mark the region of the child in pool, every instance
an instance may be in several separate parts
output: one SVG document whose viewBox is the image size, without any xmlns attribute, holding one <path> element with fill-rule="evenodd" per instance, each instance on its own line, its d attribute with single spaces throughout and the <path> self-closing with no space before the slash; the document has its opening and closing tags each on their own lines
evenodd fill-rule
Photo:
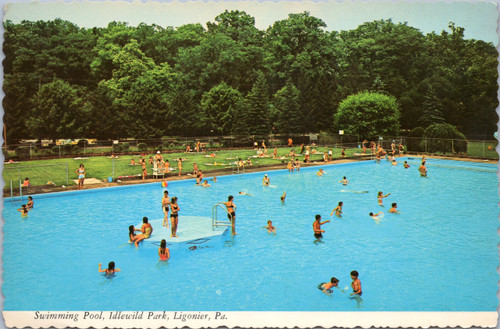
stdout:
<svg viewBox="0 0 500 329">
<path fill-rule="evenodd" d="M 129 236 L 130 242 L 135 244 L 136 247 L 138 247 L 138 243 L 144 239 L 144 237 L 142 234 L 138 235 L 135 234 L 135 230 L 133 225 L 130 225 L 129 228 Z"/>
<path fill-rule="evenodd" d="M 166 189 L 162 198 L 162 208 L 164 215 L 163 223 L 162 224 L 163 226 L 168 228 L 168 215 L 169 209 L 170 199 L 168 195 L 168 191 Z"/>
<path fill-rule="evenodd" d="M 211 186 L 208 182 L 207 180 L 204 180 L 202 185 L 200 186 L 205 187 L 211 187 Z"/>
<path fill-rule="evenodd" d="M 105 275 L 112 275 L 116 272 L 120 272 L 121 270 L 117 268 L 115 268 L 115 264 L 113 261 L 108 264 L 108 268 L 106 269 L 101 269 L 102 263 L 99 263 L 99 267 L 98 270 L 100 273 L 105 272 Z"/>
<path fill-rule="evenodd" d="M 318 173 L 317 171 L 317 176 L 321 176 L 326 173 L 324 171 L 323 169 L 319 169 Z"/>
<path fill-rule="evenodd" d="M 348 183 L 348 179 L 347 181 L 346 176 L 343 176 L 343 179 L 340 181 L 338 182 L 340 182 L 344 185 L 347 185 Z"/>
<path fill-rule="evenodd" d="M 22 208 L 17 209 L 20 213 L 21 211 L 21 216 L 23 217 L 27 217 L 28 215 L 28 210 L 26 204 L 24 204 L 20 207 Z"/>
<path fill-rule="evenodd" d="M 343 212 L 342 211 L 343 202 L 341 202 L 343 201 L 339 202 L 337 207 L 333 209 L 330 215 L 331 217 L 335 213 L 336 216 L 340 218 Z"/>
<path fill-rule="evenodd" d="M 404 168 L 406 169 L 410 167 L 410 165 L 406 162 L 408 161 L 404 161 Z"/>
<path fill-rule="evenodd" d="M 285 190 L 283 194 L 280 198 L 282 205 L 284 205 L 286 197 L 286 192 Z"/>
<path fill-rule="evenodd" d="M 321 283 L 318 287 L 322 292 L 328 295 L 329 295 L 333 292 L 332 289 L 334 287 L 338 287 L 338 284 L 339 280 L 337 278 L 333 277 L 332 277 L 329 283 Z"/>
<path fill-rule="evenodd" d="M 381 219 L 377 217 L 382 214 L 384 213 L 381 211 L 375 214 L 372 212 L 369 213 L 369 216 L 373 218 L 373 219 L 377 221 L 378 220 L 379 220 Z"/>
<path fill-rule="evenodd" d="M 352 281 L 353 279 L 351 286 L 353 290 L 353 294 L 352 292 L 351 295 L 356 295 L 361 296 L 362 294 L 361 283 L 359 279 L 358 278 L 359 274 L 356 270 L 350 272 Z"/>
<path fill-rule="evenodd" d="M 266 228 L 268 233 L 272 233 L 276 234 L 276 228 L 272 225 L 272 221 L 270 220 L 269 219 L 267 223 L 268 225 L 262 228 Z"/>
<path fill-rule="evenodd" d="M 162 239 L 160 245 L 160 247 L 158 251 L 160 261 L 165 261 L 169 259 L 170 257 L 169 249 L 166 246 L 166 240 L 164 239 Z"/>
</svg>

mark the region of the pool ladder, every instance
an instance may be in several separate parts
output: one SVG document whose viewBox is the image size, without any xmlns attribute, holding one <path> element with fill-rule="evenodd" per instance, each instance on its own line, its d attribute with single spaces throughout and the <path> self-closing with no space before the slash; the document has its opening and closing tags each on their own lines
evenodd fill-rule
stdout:
<svg viewBox="0 0 500 329">
<path fill-rule="evenodd" d="M 231 221 L 220 221 L 216 218 L 218 213 L 217 211 L 219 207 L 227 214 L 229 215 L 229 213 L 226 208 L 224 202 L 219 202 L 212 207 L 212 230 L 215 230 L 216 227 L 228 227 L 232 226 L 232 225 Z"/>
</svg>

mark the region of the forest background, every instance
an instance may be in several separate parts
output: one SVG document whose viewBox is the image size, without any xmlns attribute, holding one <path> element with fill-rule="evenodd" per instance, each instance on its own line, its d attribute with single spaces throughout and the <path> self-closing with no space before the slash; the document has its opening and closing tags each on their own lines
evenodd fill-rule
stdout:
<svg viewBox="0 0 500 329">
<path fill-rule="evenodd" d="M 134 28 L 123 22 L 112 22 L 105 28 L 81 28 L 70 22 L 58 19 L 50 21 L 24 21 L 18 24 L 4 22 L 4 120 L 7 140 L 13 143 L 25 138 L 156 138 L 164 136 L 211 136 L 227 134 L 265 134 L 269 133 L 336 132 L 345 126 L 338 114 L 340 104 L 349 97 L 351 103 L 370 97 L 372 106 L 388 98 L 394 111 L 378 111 L 375 120 L 356 105 L 351 112 L 358 126 L 366 127 L 365 139 L 381 133 L 394 136 L 444 123 L 454 126 L 468 138 L 490 139 L 497 130 L 497 51 L 492 43 L 464 38 L 464 29 L 451 22 L 441 33 L 423 33 L 405 23 L 394 23 L 390 20 L 378 20 L 362 24 L 352 31 L 327 31 L 325 22 L 305 12 L 288 15 L 287 19 L 277 21 L 265 30 L 256 29 L 254 18 L 243 11 L 233 10 L 221 13 L 204 27 L 200 23 L 182 25 L 176 28 L 143 23 Z"/>
</svg>

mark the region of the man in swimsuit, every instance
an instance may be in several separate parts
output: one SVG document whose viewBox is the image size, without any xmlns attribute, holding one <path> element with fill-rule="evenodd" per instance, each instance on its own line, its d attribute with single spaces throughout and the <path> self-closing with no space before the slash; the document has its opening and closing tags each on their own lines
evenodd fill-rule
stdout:
<svg viewBox="0 0 500 329">
<path fill-rule="evenodd" d="M 396 208 L 397 208 L 397 203 L 392 203 L 392 205 L 391 209 L 387 212 L 392 213 L 399 213 Z"/>
<path fill-rule="evenodd" d="M 350 273 L 351 277 L 352 281 L 353 279 L 351 286 L 353 290 L 353 293 L 349 294 L 352 296 L 353 295 L 361 296 L 362 294 L 361 283 L 359 279 L 358 280 L 359 273 L 355 270 Z"/>
<path fill-rule="evenodd" d="M 232 235 L 236 235 L 237 234 L 235 231 L 235 210 L 236 206 L 235 205 L 232 201 L 233 200 L 233 196 L 231 194 L 229 197 L 228 195 L 228 200 L 225 204 L 227 208 L 228 215 L 228 219 L 231 221 L 232 229 Z"/>
<path fill-rule="evenodd" d="M 317 242 L 321 242 L 322 237 L 323 239 L 322 233 L 326 232 L 323 230 L 321 230 L 321 225 L 331 221 L 328 220 L 321 222 L 321 215 L 317 214 L 315 217 L 315 222 L 313 223 L 314 237 L 318 240 L 315 240 L 315 244 Z"/>
<path fill-rule="evenodd" d="M 426 177 L 427 175 L 427 170 L 425 166 L 426 161 L 422 161 L 421 165 L 418 169 L 420 173 L 421 178 L 422 177 Z"/>
</svg>

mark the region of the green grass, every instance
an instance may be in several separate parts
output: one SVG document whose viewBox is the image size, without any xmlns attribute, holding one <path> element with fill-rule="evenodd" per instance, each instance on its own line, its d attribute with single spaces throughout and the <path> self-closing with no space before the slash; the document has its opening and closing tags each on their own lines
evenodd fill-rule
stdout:
<svg viewBox="0 0 500 329">
<path fill-rule="evenodd" d="M 104 156 L 97 156 L 86 159 L 76 159 L 70 158 L 24 161 L 4 165 L 3 177 L 5 182 L 5 188 L 9 189 L 11 180 L 14 187 L 19 187 L 19 180 L 24 180 L 25 176 L 29 178 L 32 186 L 46 185 L 48 181 L 52 181 L 55 185 L 76 185 L 73 181 L 77 179 L 76 170 L 82 162 L 86 169 L 86 177 L 104 180 L 111 176 L 116 179 L 120 176 L 141 175 L 142 171 L 140 165 L 132 166 L 128 165 L 133 157 L 137 163 L 140 157 L 136 155 L 125 155 L 115 159 L 110 159 Z M 240 158 L 244 160 L 251 159 L 253 166 L 285 165 L 289 160 L 289 156 L 285 160 L 272 158 L 273 149 L 268 147 L 267 154 L 271 157 L 255 158 L 256 151 L 248 149 L 228 150 L 217 151 L 214 158 L 206 157 L 201 153 L 186 153 L 180 152 L 163 154 L 164 158 L 168 159 L 171 167 L 176 169 L 171 175 L 177 175 L 177 158 L 187 158 L 183 163 L 183 174 L 193 171 L 193 163 L 197 163 L 199 169 L 208 175 L 212 172 L 222 169 L 231 170 L 231 163 Z M 311 154 L 310 161 L 322 161 L 322 153 L 331 149 L 335 158 L 340 158 L 340 149 L 321 147 L 316 147 L 317 153 Z M 289 147 L 278 148 L 278 157 L 285 156 L 291 151 Z M 346 149 L 346 156 L 350 157 L 353 153 L 360 152 L 358 148 Z M 148 162 L 148 174 L 152 175 L 152 167 Z M 155 154 L 146 154 L 146 159 Z M 294 148 L 297 153 L 299 148 Z M 301 161 L 303 156 L 298 156 Z M 211 154 L 207 150 L 206 155 Z M 217 165 L 213 165 L 216 161 Z"/>
<path fill-rule="evenodd" d="M 469 156 L 486 158 L 491 159 L 499 159 L 499 156 L 495 149 L 499 141 L 494 141 L 490 141 L 468 142 L 467 149 L 467 155 Z"/>
</svg>

